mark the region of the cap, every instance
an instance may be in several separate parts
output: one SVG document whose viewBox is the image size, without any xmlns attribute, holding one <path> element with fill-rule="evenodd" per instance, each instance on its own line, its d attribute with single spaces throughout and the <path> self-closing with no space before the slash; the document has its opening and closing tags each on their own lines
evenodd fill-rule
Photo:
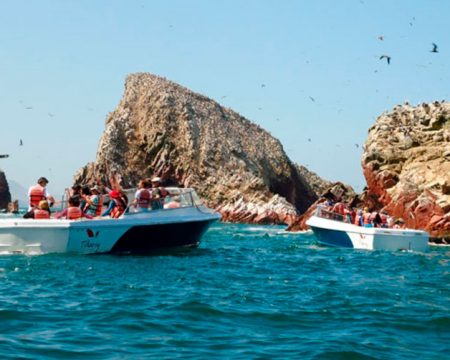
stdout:
<svg viewBox="0 0 450 360">
<path fill-rule="evenodd" d="M 151 179 L 151 182 L 161 182 L 161 178 L 159 177 L 155 177 Z"/>
<path fill-rule="evenodd" d="M 49 183 L 48 179 L 44 177 L 40 177 L 37 182 L 40 183 L 40 182 L 44 182 Z"/>
</svg>

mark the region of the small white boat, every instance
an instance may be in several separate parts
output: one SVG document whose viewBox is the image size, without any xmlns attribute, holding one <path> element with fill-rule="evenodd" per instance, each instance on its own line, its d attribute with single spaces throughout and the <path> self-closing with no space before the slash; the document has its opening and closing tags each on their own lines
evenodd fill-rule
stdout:
<svg viewBox="0 0 450 360">
<path fill-rule="evenodd" d="M 409 229 L 400 229 L 363 227 L 351 224 L 339 219 L 339 215 L 334 214 L 327 211 L 320 207 L 318 207 L 315 215 L 308 219 L 306 223 L 313 231 L 319 243 L 329 246 L 373 250 L 409 250 L 423 252 L 428 249 L 428 243 L 429 235 L 426 231 Z"/>
<path fill-rule="evenodd" d="M 193 189 L 177 189 L 171 188 L 169 194 L 178 196 L 180 201 L 180 207 L 167 209 L 153 210 L 146 212 L 127 212 L 117 219 L 104 218 L 73 220 L 48 219 L 40 220 L 17 218 L 0 219 L 0 253 L 7 254 L 15 253 L 36 254 L 73 252 L 86 254 L 101 253 L 147 253 L 157 250 L 178 247 L 197 247 L 202 236 L 212 223 L 220 219 L 220 214 L 204 206 Z"/>
</svg>

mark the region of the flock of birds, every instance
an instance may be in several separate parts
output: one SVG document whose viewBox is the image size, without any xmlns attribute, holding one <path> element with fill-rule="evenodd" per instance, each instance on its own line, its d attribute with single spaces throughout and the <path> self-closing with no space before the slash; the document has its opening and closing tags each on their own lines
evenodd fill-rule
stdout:
<svg viewBox="0 0 450 360">
<path fill-rule="evenodd" d="M 386 59 L 388 65 L 390 64 L 391 60 L 391 56 L 387 55 L 382 55 L 379 57 L 379 61 L 380 60 Z M 433 53 L 439 53 L 437 44 L 433 43 L 432 44 L 432 49 L 429 51 Z M 379 36 L 378 39 L 380 40 L 384 40 L 384 38 L 383 36 Z"/>
</svg>

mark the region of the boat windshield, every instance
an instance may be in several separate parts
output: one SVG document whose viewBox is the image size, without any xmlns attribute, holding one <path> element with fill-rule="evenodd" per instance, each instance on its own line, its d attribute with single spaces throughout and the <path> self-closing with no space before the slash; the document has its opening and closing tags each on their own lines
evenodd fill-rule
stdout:
<svg viewBox="0 0 450 360">
<path fill-rule="evenodd" d="M 327 207 L 323 205 L 318 205 L 314 214 L 318 217 L 344 222 L 348 222 L 345 216 L 334 212 L 327 209 Z"/>
</svg>

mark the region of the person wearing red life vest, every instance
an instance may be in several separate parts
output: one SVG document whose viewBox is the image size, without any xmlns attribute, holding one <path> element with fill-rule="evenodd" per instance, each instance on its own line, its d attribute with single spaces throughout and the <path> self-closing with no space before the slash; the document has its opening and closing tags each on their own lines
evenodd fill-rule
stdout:
<svg viewBox="0 0 450 360">
<path fill-rule="evenodd" d="M 28 219 L 50 219 L 50 211 L 48 202 L 45 200 L 41 200 L 38 205 L 38 206 L 33 208 L 25 214 L 24 214 L 23 218 Z"/>
<path fill-rule="evenodd" d="M 165 197 L 169 194 L 165 188 L 161 186 L 161 178 L 159 177 L 155 177 L 151 179 L 152 188 L 151 197 L 151 207 L 153 210 L 162 209 L 165 201 Z"/>
<path fill-rule="evenodd" d="M 147 212 L 149 209 L 151 198 L 151 193 L 149 189 L 150 185 L 147 180 L 141 180 L 138 185 L 138 189 L 135 194 L 135 199 L 134 199 L 132 204 L 135 208 L 137 212 Z"/>
<path fill-rule="evenodd" d="M 68 220 L 76 220 L 82 218 L 92 219 L 93 217 L 87 214 L 83 213 L 83 212 L 80 208 L 80 198 L 77 196 L 72 196 L 71 198 L 70 196 L 68 203 L 68 207 L 61 212 L 56 215 L 56 218 L 59 219 L 64 218 Z"/>
<path fill-rule="evenodd" d="M 113 218 L 119 218 L 125 211 L 127 207 L 127 200 L 126 196 L 119 191 L 117 190 L 113 190 L 109 192 L 110 202 L 108 207 L 106 210 L 101 216 L 110 216 Z"/>
<path fill-rule="evenodd" d="M 100 216 L 102 212 L 103 202 L 103 197 L 100 193 L 100 191 L 99 187 L 95 185 L 91 188 L 90 189 L 91 195 L 81 195 L 85 202 L 85 206 L 83 210 L 84 212 L 85 213 L 91 216 Z"/>
<path fill-rule="evenodd" d="M 29 205 L 29 210 L 34 209 L 32 208 L 37 208 L 41 200 L 48 200 L 50 208 L 54 204 L 55 200 L 47 191 L 46 187 L 49 181 L 44 177 L 38 178 L 37 184 L 30 187 L 28 191 Z"/>
</svg>

